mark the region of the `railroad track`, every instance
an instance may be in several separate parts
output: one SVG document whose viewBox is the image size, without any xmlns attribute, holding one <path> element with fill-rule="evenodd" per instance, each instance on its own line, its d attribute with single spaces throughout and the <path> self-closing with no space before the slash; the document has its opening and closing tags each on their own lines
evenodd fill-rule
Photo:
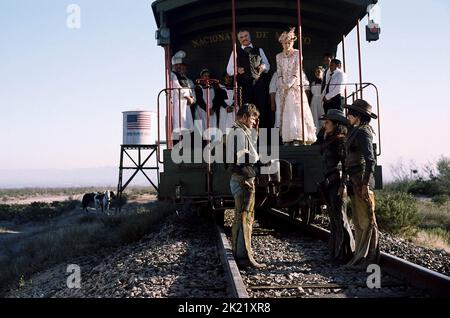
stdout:
<svg viewBox="0 0 450 318">
<path fill-rule="evenodd" d="M 289 220 L 291 230 L 282 228 L 273 221 L 257 224 L 254 229 L 254 246 L 256 259 L 268 265 L 266 269 L 260 270 L 249 269 L 243 270 L 238 268 L 233 258 L 229 240 L 229 226 L 213 228 L 213 223 L 199 216 L 194 212 L 184 212 L 179 215 L 173 215 L 159 225 L 159 230 L 152 233 L 142 240 L 104 253 L 74 259 L 72 263 L 80 265 L 83 276 L 82 289 L 68 289 L 66 285 L 67 276 L 65 263 L 57 265 L 37 274 L 23 288 L 8 290 L 4 297 L 132 297 L 219 298 L 230 297 L 239 298 L 262 297 L 276 298 L 303 297 L 425 297 L 434 295 L 414 286 L 419 283 L 418 276 L 431 291 L 441 291 L 440 295 L 448 296 L 449 278 L 383 254 L 381 266 L 383 271 L 391 271 L 381 275 L 381 290 L 371 290 L 367 288 L 366 280 L 368 274 L 364 270 L 358 271 L 343 268 L 338 264 L 332 264 L 327 258 L 327 245 L 316 238 L 326 239 L 327 232 L 315 226 L 298 228 L 302 224 L 292 223 L 288 216 L 276 211 L 272 211 L 283 224 L 289 224 L 282 219 Z M 395 271 L 405 274 L 413 281 L 404 281 Z M 311 236 L 300 236 L 299 232 L 307 233 Z M 213 240 L 217 237 L 219 249 Z"/>
<path fill-rule="evenodd" d="M 249 297 L 244 283 L 238 267 L 232 253 L 232 249 L 227 237 L 224 232 L 223 228 L 219 225 L 215 225 L 216 230 L 217 234 L 218 246 L 218 251 L 224 267 L 224 271 L 228 287 L 229 296 L 233 298 L 247 298 Z"/>
<path fill-rule="evenodd" d="M 218 236 L 222 242 L 220 250 L 221 258 L 223 262 L 231 296 L 236 298 L 261 297 L 288 298 L 293 297 L 326 298 L 371 297 L 431 297 L 435 296 L 446 297 L 450 296 L 450 278 L 446 276 L 386 253 L 381 253 L 379 287 L 371 285 L 369 289 L 368 281 L 376 282 L 366 268 L 348 268 L 340 264 L 331 262 L 328 258 L 327 246 L 322 241 L 328 241 L 329 231 L 314 225 L 305 226 L 298 220 L 292 221 L 288 214 L 273 209 L 268 212 L 271 218 L 270 226 L 261 226 L 263 222 L 255 224 L 253 244 L 255 256 L 258 261 L 266 263 L 268 268 L 262 270 L 248 269 L 238 269 L 232 255 L 228 239 L 222 229 L 218 228 Z M 280 222 L 281 227 L 274 224 L 273 217 Z M 298 233 L 307 234 L 306 238 Z M 230 229 L 226 225 L 225 232 Z"/>
</svg>

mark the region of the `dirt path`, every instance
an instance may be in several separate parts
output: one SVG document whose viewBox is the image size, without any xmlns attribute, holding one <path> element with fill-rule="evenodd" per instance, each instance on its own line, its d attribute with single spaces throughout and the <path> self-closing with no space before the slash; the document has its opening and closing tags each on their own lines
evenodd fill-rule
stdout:
<svg viewBox="0 0 450 318">
<path fill-rule="evenodd" d="M 43 222 L 32 222 L 20 224 L 17 224 L 13 222 L 0 221 L 0 243 L 5 244 L 8 242 L 17 242 L 11 247 L 16 248 L 20 245 L 22 239 L 28 238 L 48 231 L 57 228 L 74 224 L 84 215 L 96 215 L 103 212 L 97 211 L 92 207 L 89 207 L 87 212 L 81 210 L 81 204 L 80 206 L 70 211 L 65 212 L 64 214 L 56 218 Z M 34 202 L 45 202 L 50 203 L 54 201 L 64 201 L 70 199 L 81 200 L 82 194 L 77 195 L 65 195 L 39 196 L 24 198 L 13 198 L 5 204 L 21 204 L 25 205 Z M 129 199 L 128 204 L 123 207 L 121 213 L 126 213 L 131 210 L 135 210 L 138 206 L 144 205 L 157 199 L 155 194 L 144 194 L 142 195 L 136 195 Z M 115 210 L 111 210 L 108 214 L 115 214 Z M 0 257 L 3 254 L 0 248 Z"/>
<path fill-rule="evenodd" d="M 50 203 L 54 201 L 63 201 L 71 199 L 76 200 L 80 200 L 81 202 L 82 197 L 82 193 L 77 195 L 41 195 L 37 196 L 21 197 L 7 197 L 7 199 L 6 200 L 1 202 L 1 204 L 5 204 L 9 205 L 14 204 L 18 204 L 25 205 L 30 204 L 34 202 L 41 202 Z"/>
</svg>

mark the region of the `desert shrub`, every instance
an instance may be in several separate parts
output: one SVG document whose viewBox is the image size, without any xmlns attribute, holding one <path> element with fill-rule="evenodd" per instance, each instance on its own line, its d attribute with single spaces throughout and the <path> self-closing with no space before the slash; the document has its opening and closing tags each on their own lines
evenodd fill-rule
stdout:
<svg viewBox="0 0 450 318">
<path fill-rule="evenodd" d="M 59 216 L 68 211 L 75 209 L 79 203 L 79 201 L 74 200 L 70 201 L 55 201 L 51 203 L 39 202 L 34 202 L 28 205 L 20 205 L 16 204 L 10 205 L 0 204 L 0 221 L 12 221 L 18 223 L 35 222 L 39 222 L 48 220 Z"/>
<path fill-rule="evenodd" d="M 440 194 L 442 195 L 437 195 L 432 198 L 432 202 L 438 205 L 438 206 L 442 206 L 446 204 L 449 200 L 449 196 L 445 194 Z"/>
<path fill-rule="evenodd" d="M 450 195 L 450 158 L 442 157 L 436 162 L 423 165 L 422 167 L 418 167 L 413 161 L 408 164 L 404 164 L 401 160 L 395 165 L 391 167 L 392 173 L 394 177 L 393 181 L 385 185 L 385 189 L 393 191 L 407 192 L 416 195 L 432 197 L 446 194 Z"/>
<path fill-rule="evenodd" d="M 136 196 L 134 195 L 152 194 L 156 194 L 156 192 L 154 188 L 147 186 L 135 186 L 127 188 L 130 194 L 131 195 Z"/>
<path fill-rule="evenodd" d="M 414 184 L 414 181 L 410 179 L 399 179 L 388 183 L 389 184 L 384 185 L 384 189 L 390 191 L 404 192 L 408 192 L 413 184 Z"/>
<path fill-rule="evenodd" d="M 108 235 L 99 223 L 91 223 L 93 224 L 74 225 L 51 229 L 49 231 L 40 233 L 23 238 L 20 245 L 16 248 L 10 248 L 6 253 L 7 257 L 0 258 L 0 285 L 4 284 L 22 277 L 27 277 L 35 272 L 43 269 L 50 265 L 66 260 L 72 257 L 78 256 L 87 250 L 94 249 L 111 244 L 111 240 Z"/>
<path fill-rule="evenodd" d="M 158 227 L 160 221 L 174 212 L 174 206 L 161 203 L 154 203 L 145 208 L 139 208 L 131 212 L 117 215 L 81 215 L 74 224 L 49 227 L 48 231 L 42 232 L 29 236 L 20 238 L 20 245 L 18 249 L 13 242 L 6 242 L 3 252 L 4 256 L 0 256 L 0 286 L 14 281 L 16 282 L 22 277 L 28 278 L 33 273 L 44 269 L 51 265 L 103 248 L 115 247 L 137 241 Z"/>
<path fill-rule="evenodd" d="M 432 197 L 445 195 L 446 194 L 450 194 L 450 158 L 442 157 L 434 164 L 424 167 L 427 174 L 426 178 L 420 178 L 413 183 L 408 191 L 409 192 L 415 195 L 424 195 Z"/>
<path fill-rule="evenodd" d="M 376 215 L 378 224 L 381 230 L 392 233 L 405 233 L 417 225 L 419 220 L 418 215 L 418 210 L 416 204 L 417 200 L 411 195 L 403 192 L 391 191 L 379 191 L 376 195 Z"/>
<path fill-rule="evenodd" d="M 427 229 L 440 228 L 449 232 L 450 232 L 450 211 L 444 207 L 433 202 L 427 201 L 418 201 L 419 218 L 420 222 L 419 227 L 422 229 Z"/>
<path fill-rule="evenodd" d="M 436 237 L 440 238 L 446 242 L 448 244 L 450 244 L 450 232 L 441 228 L 434 228 L 426 230 L 426 233 L 431 237 L 435 236 Z"/>
<path fill-rule="evenodd" d="M 450 194 L 450 158 L 443 157 L 438 160 L 436 167 L 437 165 L 438 175 L 438 179 L 441 187 L 444 191 L 446 194 Z"/>
<path fill-rule="evenodd" d="M 99 217 L 95 214 L 82 214 L 77 220 L 77 222 L 78 224 L 91 223 L 97 220 L 98 220 Z"/>
<path fill-rule="evenodd" d="M 432 178 L 434 179 L 424 180 L 420 179 L 413 182 L 409 188 L 407 192 L 414 195 L 428 196 L 432 196 L 430 197 L 441 195 L 445 193 L 444 189 L 437 178 Z"/>
</svg>

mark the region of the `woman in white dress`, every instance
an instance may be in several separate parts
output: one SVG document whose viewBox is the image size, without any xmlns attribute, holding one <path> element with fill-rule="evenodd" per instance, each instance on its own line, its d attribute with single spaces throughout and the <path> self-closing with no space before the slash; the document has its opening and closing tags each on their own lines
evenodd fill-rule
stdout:
<svg viewBox="0 0 450 318">
<path fill-rule="evenodd" d="M 277 106 L 277 102 L 279 102 L 279 96 L 277 96 L 278 76 L 277 72 L 274 72 L 274 73 L 270 82 L 269 88 L 269 92 L 271 100 L 271 108 L 275 113 L 275 122 L 274 127 L 276 128 L 280 128 L 281 124 L 280 118 L 281 114 L 281 111 L 279 106 Z M 306 94 L 309 90 L 309 82 L 307 78 L 305 73 L 303 71 L 303 84 L 305 88 Z"/>
<path fill-rule="evenodd" d="M 305 89 L 300 87 L 300 79 L 299 54 L 298 50 L 293 48 L 296 37 L 293 27 L 289 32 L 283 32 L 279 39 L 283 47 L 283 51 L 276 56 L 278 78 L 277 85 L 277 106 L 280 110 L 280 130 L 283 143 L 296 145 L 305 144 L 313 144 L 316 140 L 316 129 L 305 91 Z M 301 94 L 303 94 L 303 107 L 301 106 Z M 308 83 L 303 84 L 308 86 Z"/>
<path fill-rule="evenodd" d="M 314 73 L 315 75 L 315 80 L 311 82 L 311 93 L 312 97 L 311 102 L 311 110 L 315 126 L 318 131 L 323 125 L 323 121 L 319 120 L 324 114 L 323 102 L 323 98 L 321 90 L 323 78 L 323 69 L 321 66 L 317 66 Z"/>
</svg>

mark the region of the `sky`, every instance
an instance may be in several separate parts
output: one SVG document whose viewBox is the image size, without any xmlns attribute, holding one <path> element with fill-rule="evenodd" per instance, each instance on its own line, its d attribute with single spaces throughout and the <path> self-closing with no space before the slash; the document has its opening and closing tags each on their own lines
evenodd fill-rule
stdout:
<svg viewBox="0 0 450 318">
<path fill-rule="evenodd" d="M 14 178 L 15 171 L 27 176 L 27 171 L 41 171 L 70 179 L 74 171 L 102 169 L 117 167 L 122 139 L 122 111 L 135 109 L 156 110 L 156 95 L 164 84 L 164 70 L 163 49 L 156 45 L 155 34 L 156 28 L 149 0 L 0 0 L 0 186 L 30 184 L 34 174 L 30 172 L 27 179 Z M 389 179 L 391 166 L 397 164 L 399 160 L 425 163 L 434 161 L 442 155 L 450 157 L 450 102 L 448 98 L 450 87 L 450 69 L 448 61 L 450 50 L 450 2 L 446 0 L 431 0 L 426 2 L 415 0 L 381 1 L 381 36 L 378 42 L 362 42 L 364 81 L 375 83 L 380 90 L 382 154 L 378 162 L 384 166 L 385 178 Z M 357 81 L 357 63 L 355 45 L 356 35 L 353 31 L 346 39 L 348 81 Z M 81 24 L 79 29 L 67 28 L 67 7 L 73 3 L 81 7 Z M 45 186 L 42 174 L 37 173 L 35 181 Z M 111 173 L 111 185 L 116 182 L 118 176 Z M 364 19 L 361 24 L 362 32 L 368 20 Z"/>
</svg>

